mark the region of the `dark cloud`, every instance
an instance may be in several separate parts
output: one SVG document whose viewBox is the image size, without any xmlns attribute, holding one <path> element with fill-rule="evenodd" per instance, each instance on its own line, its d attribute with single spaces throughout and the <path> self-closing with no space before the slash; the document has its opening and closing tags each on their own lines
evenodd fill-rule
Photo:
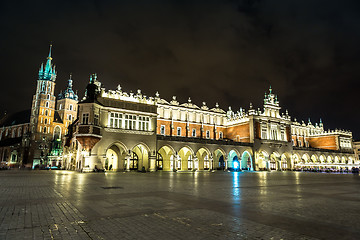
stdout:
<svg viewBox="0 0 360 240">
<path fill-rule="evenodd" d="M 357 120 L 360 114 L 352 108 L 357 102 L 359 89 L 355 87 L 359 78 L 360 52 L 358 45 L 360 38 L 359 10 L 360 4 L 356 1 L 297 1 L 243 0 L 239 1 L 72 1 L 2 2 L 0 6 L 0 27 L 2 31 L 0 42 L 1 57 L 0 68 L 2 75 L 3 90 L 0 96 L 2 104 L 0 110 L 15 111 L 30 107 L 36 81 L 38 67 L 46 58 L 49 41 L 54 42 L 53 57 L 58 70 L 57 87 L 58 92 L 65 87 L 67 77 L 72 71 L 75 87 L 82 95 L 90 73 L 97 72 L 100 79 L 107 88 L 114 88 L 120 83 L 125 90 L 141 89 L 148 95 L 152 95 L 157 91 L 169 101 L 174 94 L 183 102 L 190 96 L 197 105 L 205 101 L 212 107 L 217 101 L 225 110 L 230 105 L 235 109 L 242 107 L 248 108 L 250 101 L 257 107 L 261 107 L 264 92 L 272 85 L 284 109 L 289 109 L 290 114 L 298 119 L 312 118 L 314 122 L 322 117 L 326 127 L 352 129 L 356 137 L 360 137 Z"/>
</svg>

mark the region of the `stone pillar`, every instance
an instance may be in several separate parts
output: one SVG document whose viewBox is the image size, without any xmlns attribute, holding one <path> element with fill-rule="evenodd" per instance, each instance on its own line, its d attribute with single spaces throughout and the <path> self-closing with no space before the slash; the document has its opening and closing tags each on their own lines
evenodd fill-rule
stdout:
<svg viewBox="0 0 360 240">
<path fill-rule="evenodd" d="M 228 158 L 226 157 L 224 157 L 225 166 L 225 170 L 229 169 L 228 168 Z"/>
<path fill-rule="evenodd" d="M 193 170 L 201 170 L 200 161 L 197 157 L 194 157 L 193 160 Z"/>
<path fill-rule="evenodd" d="M 149 158 L 150 165 L 149 170 L 152 172 L 156 171 L 156 155 L 150 155 Z"/>
<path fill-rule="evenodd" d="M 214 170 L 214 161 L 213 157 L 210 157 L 209 160 L 210 164 L 209 168 L 210 172 L 212 170 Z"/>
<path fill-rule="evenodd" d="M 126 171 L 130 171 L 130 156 L 129 154 L 126 158 L 127 163 L 126 167 Z"/>
</svg>

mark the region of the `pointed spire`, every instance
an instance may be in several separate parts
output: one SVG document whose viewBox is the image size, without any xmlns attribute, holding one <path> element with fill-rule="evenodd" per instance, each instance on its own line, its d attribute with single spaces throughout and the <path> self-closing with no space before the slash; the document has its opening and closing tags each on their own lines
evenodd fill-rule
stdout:
<svg viewBox="0 0 360 240">
<path fill-rule="evenodd" d="M 66 88 L 71 89 L 72 89 L 72 85 L 73 81 L 72 78 L 72 74 L 71 72 L 68 80 L 68 87 Z"/>
<path fill-rule="evenodd" d="M 48 59 L 52 60 L 51 56 L 52 44 L 50 44 L 49 55 L 48 54 Z"/>
<path fill-rule="evenodd" d="M 272 94 L 272 88 L 270 84 L 269 93 Z"/>
<path fill-rule="evenodd" d="M 50 46 L 49 54 L 47 58 L 47 62 L 45 68 L 45 72 L 48 73 L 50 72 L 51 74 L 52 70 L 51 68 L 52 68 L 51 64 L 52 58 L 51 56 L 52 44 Z"/>
</svg>

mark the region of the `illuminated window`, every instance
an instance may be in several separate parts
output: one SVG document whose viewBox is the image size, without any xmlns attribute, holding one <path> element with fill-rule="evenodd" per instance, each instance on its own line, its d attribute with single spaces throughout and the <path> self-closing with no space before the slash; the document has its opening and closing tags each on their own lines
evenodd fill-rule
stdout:
<svg viewBox="0 0 360 240">
<path fill-rule="evenodd" d="M 160 129 L 160 133 L 161 135 L 165 135 L 165 125 L 161 125 Z"/>
<path fill-rule="evenodd" d="M 196 137 L 196 129 L 192 129 L 192 137 Z"/>
<path fill-rule="evenodd" d="M 261 127 L 261 139 L 267 139 L 267 130 L 266 126 L 267 125 Z"/>
<path fill-rule="evenodd" d="M 177 135 L 180 136 L 181 136 L 181 127 L 177 127 Z"/>
<path fill-rule="evenodd" d="M 87 125 L 89 122 L 89 113 L 83 113 L 82 116 L 82 124 Z"/>
<path fill-rule="evenodd" d="M 63 109 L 62 108 L 62 104 L 59 104 L 59 110 Z"/>
</svg>

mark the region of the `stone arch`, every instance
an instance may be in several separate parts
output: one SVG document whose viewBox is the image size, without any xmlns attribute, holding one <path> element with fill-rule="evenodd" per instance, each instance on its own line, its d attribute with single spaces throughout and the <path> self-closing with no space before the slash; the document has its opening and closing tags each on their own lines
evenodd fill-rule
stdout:
<svg viewBox="0 0 360 240">
<path fill-rule="evenodd" d="M 235 149 L 231 149 L 228 154 L 228 159 L 227 163 L 228 169 L 237 170 L 241 169 L 240 168 L 240 165 L 239 156 L 241 156 L 237 150 Z"/>
<path fill-rule="evenodd" d="M 327 163 L 329 164 L 333 163 L 334 160 L 333 159 L 331 155 L 327 156 Z"/>
<path fill-rule="evenodd" d="M 253 166 L 253 162 L 251 154 L 248 150 L 247 150 L 243 151 L 243 152 L 241 156 L 241 169 L 244 170 L 248 170 L 252 171 L 254 170 Z"/>
<path fill-rule="evenodd" d="M 194 168 L 194 161 L 193 163 L 194 154 L 193 150 L 188 146 L 183 146 L 179 151 L 177 156 L 175 157 L 177 158 L 175 162 L 176 162 L 175 166 L 177 170 L 187 171 L 188 170 L 193 170 Z"/>
<path fill-rule="evenodd" d="M 334 163 L 339 163 L 339 158 L 340 157 L 336 156 L 334 158 Z"/>
<path fill-rule="evenodd" d="M 303 163 L 309 163 L 310 159 L 310 158 L 309 154 L 306 153 L 302 155 L 304 156 L 301 157 Z"/>
<path fill-rule="evenodd" d="M 149 159 L 150 152 L 150 148 L 144 143 L 140 142 L 133 147 L 131 151 L 131 155 L 127 162 L 128 162 L 130 171 L 131 170 L 142 170 L 143 168 L 146 170 L 148 170 L 150 166 Z"/>
<path fill-rule="evenodd" d="M 61 138 L 61 127 L 57 125 L 54 127 L 53 136 L 53 140 L 56 140 Z"/>
<path fill-rule="evenodd" d="M 347 163 L 347 160 L 345 156 L 342 156 L 341 159 L 341 163 L 343 164 Z"/>
<path fill-rule="evenodd" d="M 326 159 L 324 155 L 322 155 L 324 154 L 320 155 L 319 160 L 321 164 L 322 162 L 322 164 L 326 162 Z"/>
<path fill-rule="evenodd" d="M 214 151 L 213 158 L 214 164 L 214 168 L 221 170 L 225 169 L 226 165 L 225 163 L 226 159 L 226 154 L 224 150 L 220 148 L 218 148 Z"/>
<path fill-rule="evenodd" d="M 312 153 L 310 160 L 312 163 L 317 163 L 318 159 L 317 155 L 313 154 Z"/>
<path fill-rule="evenodd" d="M 298 153 L 294 153 L 291 157 L 291 165 L 293 169 L 299 169 L 301 166 L 301 158 L 299 154 Z"/>
<path fill-rule="evenodd" d="M 281 170 L 287 170 L 291 168 L 291 158 L 286 155 L 288 154 L 283 153 L 281 156 L 281 162 L 280 164 Z"/>
<path fill-rule="evenodd" d="M 175 166 L 174 162 L 175 158 L 175 150 L 169 145 L 164 145 L 158 149 L 157 154 L 156 166 L 157 170 L 171 171 L 175 170 L 174 166 Z M 160 169 L 160 164 L 162 164 L 162 169 Z"/>
<path fill-rule="evenodd" d="M 195 165 L 195 167 L 194 168 L 198 170 L 209 170 L 212 168 L 211 163 L 213 161 L 210 161 L 211 153 L 206 147 L 202 147 L 197 151 L 196 155 L 196 159 L 197 158 L 194 163 Z"/>
<path fill-rule="evenodd" d="M 125 159 L 127 155 L 127 150 L 125 147 L 118 143 L 113 143 L 106 149 L 105 156 L 105 160 L 103 164 L 102 168 L 107 170 L 110 171 L 117 171 L 124 170 L 125 168 L 125 163 L 126 163 Z M 99 168 L 99 166 L 95 165 L 96 168 Z"/>
<path fill-rule="evenodd" d="M 281 156 L 278 152 L 274 151 L 270 156 L 270 170 L 277 170 L 281 169 L 281 165 L 280 167 L 281 161 Z"/>
<path fill-rule="evenodd" d="M 264 150 L 260 150 L 257 155 L 257 159 L 256 160 L 260 170 L 269 170 L 270 168 L 269 158 L 269 154 Z"/>
</svg>

